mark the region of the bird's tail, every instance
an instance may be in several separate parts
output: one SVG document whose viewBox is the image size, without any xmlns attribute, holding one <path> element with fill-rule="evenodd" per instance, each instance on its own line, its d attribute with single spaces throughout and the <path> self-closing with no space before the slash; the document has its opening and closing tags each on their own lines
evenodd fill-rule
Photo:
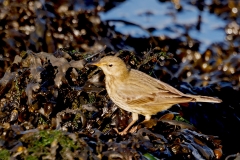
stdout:
<svg viewBox="0 0 240 160">
<path fill-rule="evenodd" d="M 195 99 L 192 101 L 199 102 L 209 102 L 216 103 L 220 103 L 223 101 L 221 99 L 212 97 L 204 96 L 193 96 L 191 97 Z"/>
</svg>

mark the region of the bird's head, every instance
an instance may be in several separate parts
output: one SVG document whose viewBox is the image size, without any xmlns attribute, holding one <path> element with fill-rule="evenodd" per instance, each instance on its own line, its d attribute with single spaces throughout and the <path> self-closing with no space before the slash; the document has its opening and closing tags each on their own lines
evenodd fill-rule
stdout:
<svg viewBox="0 0 240 160">
<path fill-rule="evenodd" d="M 113 76 L 117 78 L 117 77 L 119 78 L 123 77 L 127 75 L 129 71 L 126 65 L 123 60 L 118 57 L 114 56 L 106 56 L 99 60 L 100 61 L 90 63 L 90 65 L 94 65 L 100 67 L 103 71 L 106 76 Z"/>
</svg>

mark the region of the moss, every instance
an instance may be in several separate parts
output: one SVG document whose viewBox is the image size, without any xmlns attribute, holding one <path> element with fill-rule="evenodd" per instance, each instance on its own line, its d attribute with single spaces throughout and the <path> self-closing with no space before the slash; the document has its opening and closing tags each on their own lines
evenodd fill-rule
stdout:
<svg viewBox="0 0 240 160">
<path fill-rule="evenodd" d="M 51 156 L 55 157 L 58 151 L 63 156 L 66 151 L 74 151 L 80 148 L 80 144 L 79 143 L 74 141 L 67 135 L 60 131 L 53 130 L 55 131 L 41 131 L 30 137 L 26 140 L 28 141 L 27 152 L 21 155 L 21 156 L 23 159 L 32 160 L 39 159 L 40 157 L 47 156 Z M 53 151 L 57 149 L 57 152 L 56 152 Z"/>
<path fill-rule="evenodd" d="M 20 54 L 20 55 L 22 58 L 26 58 L 27 56 L 27 52 L 26 51 L 22 51 Z"/>
<path fill-rule="evenodd" d="M 44 125 L 42 124 L 48 124 L 42 116 L 40 116 L 38 120 L 38 125 L 42 125 L 40 124 Z"/>
<path fill-rule="evenodd" d="M 143 156 L 148 160 L 157 160 L 159 159 L 153 156 L 153 155 L 149 153 L 145 153 Z"/>
<path fill-rule="evenodd" d="M 94 93 L 90 93 L 89 96 L 89 103 L 93 103 L 96 102 L 96 97 Z"/>
<path fill-rule="evenodd" d="M 39 159 L 35 156 L 29 155 L 26 157 L 26 160 L 37 160 Z"/>
<path fill-rule="evenodd" d="M 180 116 L 176 116 L 174 119 L 178 121 L 183 122 L 190 124 L 191 124 L 191 123 L 182 117 Z"/>
<path fill-rule="evenodd" d="M 9 159 L 10 155 L 10 152 L 8 150 L 4 149 L 2 150 L 0 150 L 0 160 L 9 160 L 10 158 Z"/>
</svg>

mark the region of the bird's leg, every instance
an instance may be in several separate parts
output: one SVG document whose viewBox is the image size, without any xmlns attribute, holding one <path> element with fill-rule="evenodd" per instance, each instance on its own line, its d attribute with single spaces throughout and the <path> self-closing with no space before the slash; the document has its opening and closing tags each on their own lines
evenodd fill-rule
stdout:
<svg viewBox="0 0 240 160">
<path fill-rule="evenodd" d="M 151 115 L 145 115 L 145 120 L 140 123 L 143 123 L 147 122 L 151 119 Z"/>
<path fill-rule="evenodd" d="M 123 135 L 127 134 L 128 130 L 138 119 L 138 114 L 136 113 L 132 113 L 132 121 L 131 122 L 123 131 L 119 132 L 118 131 L 116 128 L 115 131 L 117 131 L 118 134 Z"/>
<path fill-rule="evenodd" d="M 151 119 L 151 115 L 146 115 L 145 118 L 144 122 L 145 121 L 149 121 Z"/>
<path fill-rule="evenodd" d="M 146 119 L 142 122 L 140 123 L 150 122 L 148 121 L 152 118 L 151 117 L 150 115 L 146 115 L 145 118 Z M 137 130 L 138 126 L 134 126 L 134 128 L 133 126 L 129 132 L 132 133 L 133 133 Z"/>
</svg>

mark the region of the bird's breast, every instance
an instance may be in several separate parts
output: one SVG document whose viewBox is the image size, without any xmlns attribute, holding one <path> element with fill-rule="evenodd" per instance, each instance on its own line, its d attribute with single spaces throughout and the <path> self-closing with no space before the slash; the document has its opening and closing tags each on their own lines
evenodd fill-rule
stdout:
<svg viewBox="0 0 240 160">
<path fill-rule="evenodd" d="M 122 82 L 117 81 L 119 80 L 115 80 L 112 78 L 106 78 L 106 79 L 105 83 L 107 92 L 110 98 L 116 105 L 124 110 L 131 112 L 134 112 L 132 107 L 127 104 L 126 101 L 126 95 L 122 95 L 119 91 L 122 86 Z"/>
</svg>

